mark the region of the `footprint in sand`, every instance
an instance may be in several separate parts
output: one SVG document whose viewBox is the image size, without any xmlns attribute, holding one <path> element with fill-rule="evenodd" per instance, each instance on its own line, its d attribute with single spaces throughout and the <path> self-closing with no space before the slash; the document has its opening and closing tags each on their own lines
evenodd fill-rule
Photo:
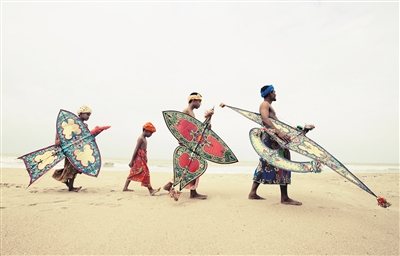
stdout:
<svg viewBox="0 0 400 256">
<path fill-rule="evenodd" d="M 60 200 L 56 201 L 53 201 L 53 203 L 55 203 L 66 202 L 68 200 Z"/>
</svg>

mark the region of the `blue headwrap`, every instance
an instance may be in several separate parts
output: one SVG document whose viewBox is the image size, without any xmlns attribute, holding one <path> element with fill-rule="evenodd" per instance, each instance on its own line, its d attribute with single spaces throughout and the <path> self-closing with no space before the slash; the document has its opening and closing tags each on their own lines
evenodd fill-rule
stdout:
<svg viewBox="0 0 400 256">
<path fill-rule="evenodd" d="M 267 95 L 272 91 L 274 90 L 274 89 L 273 85 L 269 85 L 267 89 L 262 92 L 261 93 L 261 97 L 263 97 L 263 98 Z"/>
</svg>

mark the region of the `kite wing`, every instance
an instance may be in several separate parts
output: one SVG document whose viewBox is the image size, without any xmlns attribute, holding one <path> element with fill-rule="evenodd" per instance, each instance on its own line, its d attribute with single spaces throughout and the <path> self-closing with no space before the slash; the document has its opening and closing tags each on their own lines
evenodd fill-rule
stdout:
<svg viewBox="0 0 400 256">
<path fill-rule="evenodd" d="M 275 119 L 270 119 L 276 128 L 282 132 L 290 136 L 291 142 L 287 143 L 282 140 L 276 135 L 272 129 L 266 129 L 267 133 L 282 146 L 308 157 L 327 166 L 340 175 L 375 197 L 376 197 L 380 206 L 387 207 L 391 205 L 384 198 L 378 197 L 362 182 L 340 162 L 327 151 L 315 142 L 304 135 L 302 131 Z M 221 104 L 221 108 L 226 106 L 253 121 L 263 126 L 261 115 L 257 113 L 248 111 L 223 104 Z"/>
<path fill-rule="evenodd" d="M 285 170 L 289 171 L 305 173 L 310 172 L 321 172 L 320 163 L 315 161 L 307 162 L 297 162 L 288 160 L 281 156 L 279 154 L 278 150 L 274 150 L 268 147 L 263 143 L 262 136 L 262 130 L 259 128 L 254 128 L 250 130 L 249 135 L 252 146 L 259 156 L 265 160 L 272 165 Z"/>
<path fill-rule="evenodd" d="M 71 112 L 64 110 L 60 110 L 57 120 L 57 133 L 60 140 L 60 146 L 53 145 L 24 155 L 17 158 L 23 160 L 30 177 L 30 181 L 29 186 L 66 157 L 67 157 L 76 168 L 88 175 L 97 177 L 101 164 L 100 153 L 94 138 L 96 136 L 104 130 L 110 128 L 110 126 L 95 127 L 92 131 L 89 131 L 85 124 L 76 116 Z"/>
<path fill-rule="evenodd" d="M 28 187 L 34 182 L 42 176 L 49 170 L 55 166 L 59 162 L 64 159 L 65 156 L 60 147 L 53 145 L 35 151 L 24 155 L 17 158 L 23 160 L 30 177 L 30 182 Z"/>
<path fill-rule="evenodd" d="M 101 166 L 101 159 L 100 152 L 94 138 L 99 132 L 95 131 L 92 135 L 87 127 L 77 116 L 70 112 L 65 110 L 60 110 L 57 120 L 57 131 L 61 144 L 62 149 L 65 155 L 76 168 L 82 172 L 90 176 L 97 177 Z"/>
<path fill-rule="evenodd" d="M 203 159 L 187 148 L 182 146 L 178 146 L 175 150 L 173 160 L 174 177 L 174 181 L 173 186 L 175 186 L 180 182 L 180 191 L 187 185 L 194 180 L 202 175 L 206 171 L 207 167 L 207 162 Z"/>
<path fill-rule="evenodd" d="M 178 111 L 163 111 L 163 116 L 167 126 L 176 139 L 180 142 L 184 144 L 184 146 L 201 157 L 212 162 L 223 164 L 229 164 L 238 162 L 237 158 L 228 146 L 215 132 L 208 128 L 209 121 L 203 123 L 196 119 L 188 115 Z"/>
<path fill-rule="evenodd" d="M 315 142 L 306 136 L 302 135 L 302 132 L 297 129 L 290 126 L 278 120 L 270 119 L 274 124 L 274 126 L 282 132 L 290 136 L 291 142 L 287 143 L 280 139 L 271 129 L 266 129 L 267 133 L 282 146 L 315 160 L 327 166 L 334 171 L 351 182 L 358 186 L 362 189 L 374 196 L 377 197 L 370 189 L 353 174 L 340 162 L 333 156 L 327 151 Z"/>
</svg>

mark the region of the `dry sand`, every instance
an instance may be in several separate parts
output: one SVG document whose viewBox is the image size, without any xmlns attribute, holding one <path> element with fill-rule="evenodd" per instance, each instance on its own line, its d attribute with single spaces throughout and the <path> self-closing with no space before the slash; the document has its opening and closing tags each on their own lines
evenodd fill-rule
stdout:
<svg viewBox="0 0 400 256">
<path fill-rule="evenodd" d="M 97 179 L 82 174 L 77 177 L 75 184 L 84 188 L 77 193 L 68 191 L 65 185 L 52 179 L 51 171 L 30 187 L 25 188 L 29 181 L 28 173 L 21 169 L 1 169 L 1 255 L 133 255 L 137 254 L 168 255 L 214 255 L 218 254 L 273 255 L 399 255 L 399 173 L 377 174 L 357 174 L 359 178 L 375 193 L 388 199 L 393 205 L 386 209 L 378 206 L 374 197 L 334 173 L 308 174 L 294 174 L 289 190 L 290 197 L 302 202 L 303 206 L 289 206 L 280 204 L 279 187 L 274 185 L 260 185 L 258 194 L 267 200 L 248 200 L 247 196 L 252 182 L 252 174 L 203 174 L 197 192 L 209 195 L 207 200 L 191 200 L 186 189 L 177 203 L 164 191 L 151 198 L 146 189 L 133 181 L 130 186 L 135 192 L 121 192 L 128 172 L 102 171 Z M 171 173 L 152 173 L 152 183 L 155 188 L 162 186 L 170 179 Z"/>
</svg>

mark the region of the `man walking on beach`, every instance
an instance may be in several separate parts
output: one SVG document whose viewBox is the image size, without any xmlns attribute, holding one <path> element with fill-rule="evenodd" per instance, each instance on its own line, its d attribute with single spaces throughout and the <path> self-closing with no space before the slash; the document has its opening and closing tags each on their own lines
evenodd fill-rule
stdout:
<svg viewBox="0 0 400 256">
<path fill-rule="evenodd" d="M 256 194 L 260 183 L 265 184 L 279 184 L 281 193 L 281 203 L 289 205 L 302 205 L 302 203 L 289 198 L 287 190 L 288 186 L 291 182 L 291 172 L 276 167 L 271 165 L 261 158 L 260 161 L 254 173 L 253 182 L 248 198 L 251 199 L 265 199 Z M 264 99 L 259 108 L 263 123 L 265 127 L 275 129 L 275 133 L 278 137 L 287 142 L 290 142 L 290 137 L 287 135 L 279 131 L 269 119 L 272 118 L 278 120 L 276 113 L 272 106 L 272 102 L 276 100 L 276 93 L 272 85 L 267 85 L 262 87 L 260 91 L 261 95 Z M 280 148 L 279 144 L 270 137 L 265 131 L 262 136 L 262 139 L 265 145 L 273 149 L 279 149 L 279 154 L 290 161 L 290 151 L 287 149 Z"/>
<path fill-rule="evenodd" d="M 134 191 L 128 188 L 130 181 L 134 181 L 141 182 L 141 186 L 147 187 L 151 196 L 160 191 L 160 188 L 156 189 L 153 189 L 150 180 L 150 173 L 149 169 L 147 165 L 148 160 L 147 157 L 147 138 L 151 137 L 154 132 L 156 132 L 156 129 L 151 122 L 148 122 L 143 126 L 142 133 L 137 140 L 137 143 L 135 148 L 130 162 L 128 167 L 131 167 L 130 172 L 127 178 L 124 186 L 123 191 Z"/>
<path fill-rule="evenodd" d="M 77 174 L 81 174 L 82 172 L 75 168 L 68 158 L 65 158 L 64 168 L 55 170 L 52 177 L 57 180 L 66 184 L 70 192 L 71 191 L 77 192 L 83 187 L 74 187 L 74 181 L 77 175 Z M 77 111 L 78 118 L 87 126 L 87 124 L 83 122 L 88 120 L 89 119 L 92 112 L 92 111 L 88 106 L 84 105 Z M 60 145 L 60 141 L 57 134 L 55 142 L 55 145 L 59 146 Z"/>
<path fill-rule="evenodd" d="M 198 109 L 201 105 L 202 100 L 202 96 L 198 93 L 194 92 L 189 95 L 188 100 L 188 105 L 182 112 L 191 116 L 195 118 L 194 109 Z M 197 189 L 199 181 L 199 178 L 198 178 L 192 182 L 185 187 L 186 189 L 190 189 L 190 198 L 195 199 L 206 199 L 208 195 L 204 195 L 197 193 L 196 189 Z M 170 191 L 173 184 L 173 180 L 171 180 L 162 188 L 165 190 Z M 206 117 L 209 116 L 213 115 L 214 112 L 212 110 L 207 112 Z M 180 145 L 184 145 L 180 142 L 179 143 Z"/>
</svg>

